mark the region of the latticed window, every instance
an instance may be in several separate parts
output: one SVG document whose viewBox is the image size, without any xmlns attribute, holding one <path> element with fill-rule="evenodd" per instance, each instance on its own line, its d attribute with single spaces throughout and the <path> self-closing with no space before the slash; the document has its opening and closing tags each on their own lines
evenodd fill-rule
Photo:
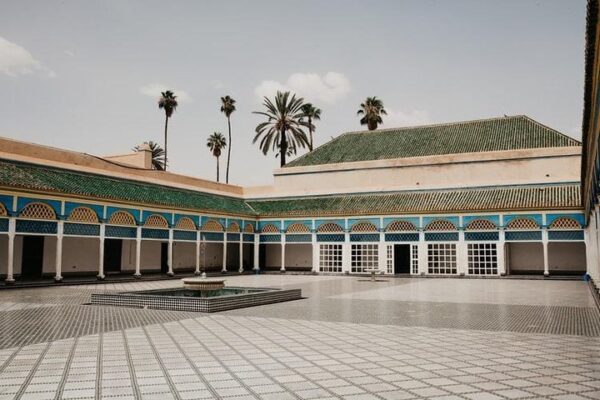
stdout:
<svg viewBox="0 0 600 400">
<path fill-rule="evenodd" d="M 216 221 L 213 220 L 209 220 L 203 225 L 202 230 L 205 231 L 221 232 L 224 230 L 222 225 Z"/>
<path fill-rule="evenodd" d="M 351 273 L 362 273 L 369 269 L 378 269 L 378 257 L 379 257 L 377 244 L 353 244 L 351 248 Z"/>
<path fill-rule="evenodd" d="M 291 225 L 287 228 L 287 233 L 309 233 L 310 229 L 305 225 L 301 223 L 295 223 Z"/>
<path fill-rule="evenodd" d="M 497 245 L 494 243 L 475 243 L 471 244 L 468 244 L 468 273 L 475 275 L 496 275 L 498 272 Z"/>
<path fill-rule="evenodd" d="M 414 274 L 418 274 L 418 260 L 418 246 L 416 245 L 411 245 L 411 272 Z"/>
<path fill-rule="evenodd" d="M 563 229 L 567 230 L 572 229 L 580 229 L 582 228 L 578 221 L 572 218 L 566 217 L 561 217 L 557 219 L 550 225 L 550 229 Z"/>
<path fill-rule="evenodd" d="M 94 223 L 98 223 L 98 219 L 97 215 L 95 211 L 87 207 L 78 207 L 73 209 L 68 218 L 69 221 L 83 222 Z"/>
<path fill-rule="evenodd" d="M 230 232 L 240 232 L 241 229 L 240 228 L 239 224 L 235 222 L 232 222 L 228 227 L 227 231 Z"/>
<path fill-rule="evenodd" d="M 134 226 L 136 225 L 135 220 L 135 219 L 130 213 L 123 211 L 118 211 L 114 213 L 113 213 L 109 219 L 108 224 L 115 225 L 119 225 Z"/>
<path fill-rule="evenodd" d="M 492 222 L 488 220 L 482 219 L 476 219 L 472 221 L 467 225 L 466 230 L 475 231 L 496 230 L 497 226 Z"/>
<path fill-rule="evenodd" d="M 6 210 L 5 206 L 1 203 L 0 204 L 0 216 L 8 216 L 7 210 Z"/>
<path fill-rule="evenodd" d="M 168 223 L 166 219 L 162 216 L 157 214 L 151 214 L 146 220 L 144 226 L 148 227 L 157 228 L 163 228 L 167 229 L 168 227 Z"/>
<path fill-rule="evenodd" d="M 386 231 L 393 232 L 411 231 L 415 231 L 417 230 L 416 226 L 412 223 L 408 221 L 394 221 L 387 226 Z"/>
<path fill-rule="evenodd" d="M 322 225 L 316 230 L 319 232 L 325 232 L 329 233 L 334 232 L 343 232 L 343 228 L 339 225 L 335 223 L 326 223 Z"/>
<path fill-rule="evenodd" d="M 354 232 L 377 232 L 377 227 L 373 224 L 369 222 L 360 222 L 352 226 L 351 231 Z"/>
<path fill-rule="evenodd" d="M 517 218 L 512 220 L 507 224 L 506 228 L 509 230 L 532 230 L 539 229 L 539 225 L 532 219 L 528 218 Z"/>
<path fill-rule="evenodd" d="M 428 244 L 428 272 L 431 274 L 457 274 L 456 244 L 440 243 L 435 243 L 433 244 Z"/>
<path fill-rule="evenodd" d="M 319 247 L 319 268 L 320 272 L 342 272 L 342 244 L 321 244 Z"/>
<path fill-rule="evenodd" d="M 52 220 L 56 219 L 56 215 L 53 209 L 49 205 L 41 203 L 30 203 L 20 212 L 20 217 L 24 218 L 35 219 Z"/>
<path fill-rule="evenodd" d="M 426 230 L 431 231 L 452 231 L 456 230 L 456 229 L 455 225 L 451 222 L 447 220 L 436 220 L 434 221 L 433 221 L 427 225 Z"/>
<path fill-rule="evenodd" d="M 195 224 L 191 218 L 187 217 L 183 217 L 178 220 L 178 221 L 176 225 L 176 229 L 183 230 L 195 230 L 196 228 Z"/>
<path fill-rule="evenodd" d="M 252 224 L 248 223 L 247 223 L 244 228 L 244 232 L 249 233 L 254 233 L 254 226 Z"/>
<path fill-rule="evenodd" d="M 267 224 L 261 229 L 261 233 L 279 233 L 279 229 L 273 224 Z"/>
<path fill-rule="evenodd" d="M 392 245 L 387 245 L 386 248 L 386 270 L 388 274 L 393 274 L 394 272 L 394 246 Z"/>
</svg>

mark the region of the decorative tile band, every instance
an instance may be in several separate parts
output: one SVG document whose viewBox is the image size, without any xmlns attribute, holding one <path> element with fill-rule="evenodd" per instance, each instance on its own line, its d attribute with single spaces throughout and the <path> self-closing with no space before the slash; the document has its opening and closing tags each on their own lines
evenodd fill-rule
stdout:
<svg viewBox="0 0 600 400">
<path fill-rule="evenodd" d="M 224 234 L 220 232 L 203 232 L 200 237 L 207 241 L 217 241 L 222 242 L 224 238 Z"/>
<path fill-rule="evenodd" d="M 227 233 L 227 241 L 230 242 L 239 242 L 240 240 L 240 234 L 238 233 Z"/>
<path fill-rule="evenodd" d="M 114 226 L 107 225 L 105 228 L 105 236 L 108 237 L 134 238 L 136 237 L 136 228 L 132 227 Z"/>
<path fill-rule="evenodd" d="M 149 239 L 163 239 L 168 240 L 169 238 L 169 231 L 166 229 L 164 229 L 142 228 L 142 235 L 141 233 L 142 238 Z"/>
<path fill-rule="evenodd" d="M 387 233 L 389 234 L 385 234 L 385 241 L 392 242 L 412 242 L 419 241 L 419 233 Z"/>
<path fill-rule="evenodd" d="M 344 242 L 345 240 L 345 235 L 343 234 L 317 234 L 317 242 Z"/>
<path fill-rule="evenodd" d="M 465 240 L 468 241 L 498 241 L 499 239 L 499 233 L 497 232 L 465 232 Z"/>
<path fill-rule="evenodd" d="M 196 232 L 194 231 L 173 230 L 173 236 L 174 240 L 178 240 L 195 241 L 196 239 Z"/>
<path fill-rule="evenodd" d="M 505 234 L 505 241 L 531 241 L 535 240 L 540 241 L 542 240 L 542 231 L 507 231 Z"/>
<path fill-rule="evenodd" d="M 312 235 L 310 234 L 287 234 L 286 237 L 286 242 L 301 243 L 311 243 L 312 241 Z"/>
<path fill-rule="evenodd" d="M 459 236 L 458 232 L 428 232 L 430 233 L 425 233 L 425 241 L 457 241 L 459 240 Z"/>
<path fill-rule="evenodd" d="M 24 220 L 16 220 L 16 232 L 25 233 L 55 234 L 57 233 L 57 222 L 46 221 Z"/>
<path fill-rule="evenodd" d="M 263 243 L 267 243 L 280 242 L 281 240 L 281 235 L 279 234 L 270 234 L 266 235 L 262 234 L 260 236 L 260 242 Z"/>
<path fill-rule="evenodd" d="M 249 242 L 254 243 L 255 239 L 255 235 L 253 234 L 243 234 L 243 241 L 245 242 Z"/>
<path fill-rule="evenodd" d="M 584 240 L 584 230 L 577 230 L 575 231 L 548 231 L 548 240 L 572 240 L 579 241 Z"/>
<path fill-rule="evenodd" d="M 378 234 L 351 234 L 350 237 L 350 241 L 353 242 L 379 242 L 380 240 L 380 235 Z"/>
<path fill-rule="evenodd" d="M 9 223 L 8 219 L 4 218 L 0 218 L 0 232 L 8 232 Z"/>
<path fill-rule="evenodd" d="M 100 232 L 100 226 L 95 224 L 70 223 L 64 222 L 64 234 L 67 235 L 93 236 L 99 236 Z"/>
</svg>

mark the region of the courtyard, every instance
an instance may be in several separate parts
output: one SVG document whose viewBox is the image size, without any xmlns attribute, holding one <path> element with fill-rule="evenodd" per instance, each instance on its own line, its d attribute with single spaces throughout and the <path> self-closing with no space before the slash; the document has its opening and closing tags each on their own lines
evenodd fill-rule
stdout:
<svg viewBox="0 0 600 400">
<path fill-rule="evenodd" d="M 384 282 L 370 282 L 367 278 L 335 276 L 283 275 L 247 275 L 226 277 L 229 286 L 301 288 L 305 299 L 211 314 L 123 308 L 87 305 L 92 293 L 179 287 L 179 280 L 54 287 L 30 289 L 0 291 L 0 399 L 250 399 L 591 399 L 600 398 L 600 316 L 586 283 L 578 281 L 480 279 L 383 278 Z"/>
</svg>

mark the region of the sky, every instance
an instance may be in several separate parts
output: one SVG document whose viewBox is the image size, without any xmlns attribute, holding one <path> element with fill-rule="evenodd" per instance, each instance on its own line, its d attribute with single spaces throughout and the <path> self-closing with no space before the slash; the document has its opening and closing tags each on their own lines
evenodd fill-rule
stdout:
<svg viewBox="0 0 600 400">
<path fill-rule="evenodd" d="M 58 1 L 0 0 L 0 136 L 99 155 L 121 154 L 147 140 L 163 143 L 164 113 L 156 104 L 161 90 L 172 89 L 179 98 L 179 106 L 168 124 L 170 171 L 216 180 L 216 161 L 206 146 L 207 137 L 217 130 L 227 135 L 227 122 L 220 110 L 220 96 L 229 95 L 236 99 L 237 110 L 232 116 L 232 161 L 229 182 L 246 186 L 272 184 L 272 171 L 280 165 L 273 152 L 265 156 L 252 141 L 256 125 L 264 120 L 251 112 L 263 110 L 262 98 L 282 89 L 292 90 L 322 109 L 322 120 L 317 122 L 314 144 L 319 145 L 346 131 L 362 130 L 356 112 L 367 95 L 382 98 L 388 113 L 381 128 L 440 123 L 523 114 L 575 138 L 581 139 L 586 0 L 470 0 L 359 1 L 345 0 L 262 1 L 161 1 L 148 0 Z M 225 157 L 221 156 L 221 171 L 225 170 Z"/>
</svg>

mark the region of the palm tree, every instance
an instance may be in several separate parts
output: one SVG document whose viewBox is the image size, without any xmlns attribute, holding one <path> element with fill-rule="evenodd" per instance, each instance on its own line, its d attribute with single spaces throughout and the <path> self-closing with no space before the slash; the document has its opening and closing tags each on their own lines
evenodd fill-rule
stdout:
<svg viewBox="0 0 600 400">
<path fill-rule="evenodd" d="M 219 132 L 215 132 L 211 135 L 210 135 L 207 141 L 207 146 L 210 150 L 217 160 L 217 182 L 219 182 L 219 158 L 221 154 L 223 148 L 227 147 L 227 139 Z"/>
<path fill-rule="evenodd" d="M 157 142 L 149 141 L 144 143 L 141 145 L 136 146 L 132 149 L 137 152 L 144 150 L 145 145 L 150 149 L 152 156 L 152 168 L 156 170 L 164 170 L 164 151 Z"/>
<path fill-rule="evenodd" d="M 166 172 L 168 159 L 167 156 L 167 141 L 168 121 L 171 116 L 176 109 L 178 104 L 176 97 L 173 92 L 168 90 L 164 92 L 161 92 L 161 96 L 158 102 L 159 109 L 164 109 L 165 113 L 164 143 L 164 169 Z"/>
<path fill-rule="evenodd" d="M 228 124 L 228 134 L 229 144 L 227 157 L 226 178 L 226 183 L 230 182 L 229 181 L 229 177 L 230 161 L 232 140 L 231 135 L 231 129 L 230 116 L 236 109 L 235 105 L 236 101 L 228 95 L 224 97 L 221 97 L 221 103 L 222 103 L 220 111 L 225 114 Z"/>
<path fill-rule="evenodd" d="M 308 125 L 310 136 L 309 147 L 309 151 L 313 151 L 313 131 L 316 127 L 312 124 L 313 120 L 320 120 L 321 113 L 321 109 L 315 107 L 310 103 L 306 103 L 301 108 L 304 115 L 308 120 Z"/>
<path fill-rule="evenodd" d="M 374 97 L 367 97 L 364 103 L 361 103 L 360 108 L 357 112 L 357 115 L 363 115 L 360 121 L 361 125 L 367 125 L 369 130 L 373 130 L 377 129 L 378 124 L 384 123 L 380 115 L 388 115 L 384 107 L 382 100 L 378 99 L 375 95 Z"/>
<path fill-rule="evenodd" d="M 303 104 L 303 98 L 297 98 L 295 94 L 290 96 L 290 92 L 282 93 L 278 91 L 273 102 L 268 98 L 264 96 L 263 104 L 268 111 L 262 112 L 255 111 L 254 113 L 267 117 L 267 121 L 259 124 L 255 129 L 256 133 L 252 143 L 256 143 L 262 136 L 259 146 L 265 156 L 270 149 L 277 151 L 280 155 L 280 164 L 282 168 L 286 163 L 286 158 L 289 148 L 305 147 L 308 143 L 308 139 L 302 128 L 308 125 L 301 120 L 303 115 L 301 108 Z"/>
</svg>

